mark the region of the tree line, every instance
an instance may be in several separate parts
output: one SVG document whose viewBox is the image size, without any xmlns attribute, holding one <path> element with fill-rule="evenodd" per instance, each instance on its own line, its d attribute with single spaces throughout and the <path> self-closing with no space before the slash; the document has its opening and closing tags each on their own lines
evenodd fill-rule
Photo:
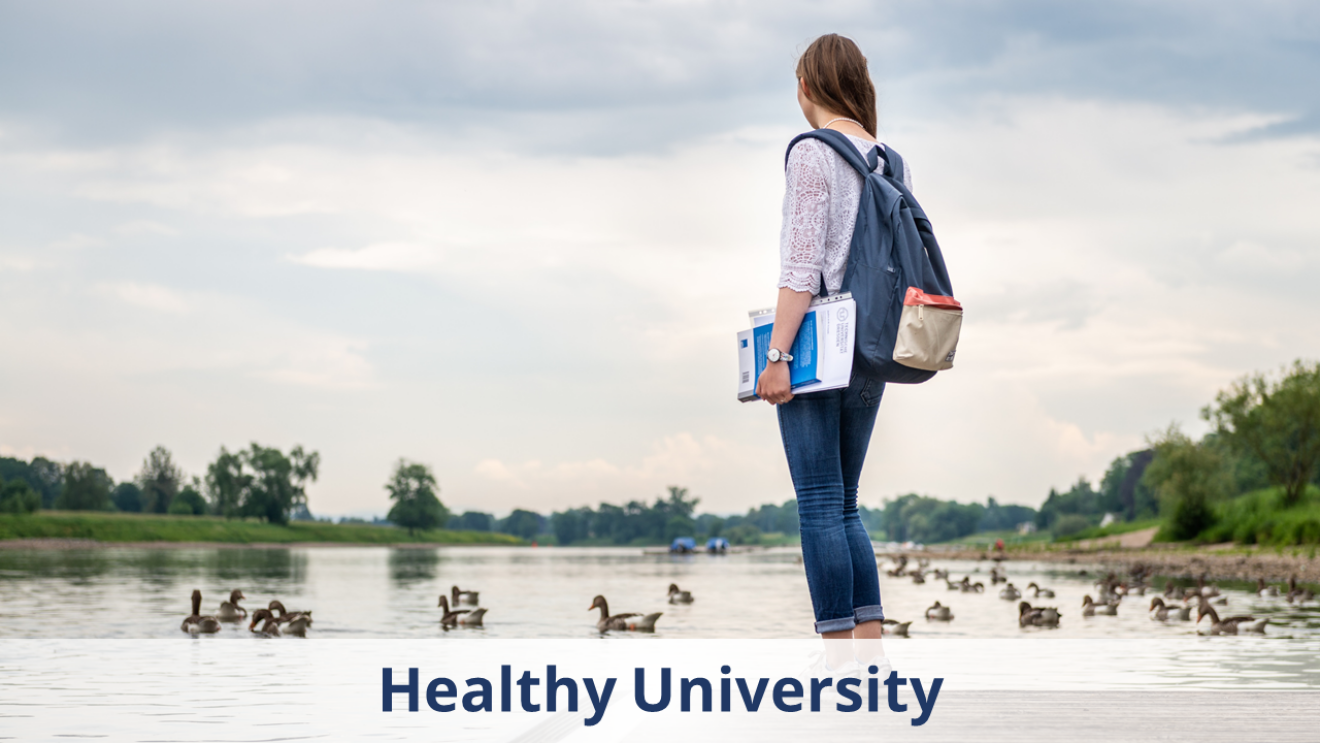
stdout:
<svg viewBox="0 0 1320 743">
<path fill-rule="evenodd" d="M 1175 424 L 1148 438 L 1148 447 L 1115 458 L 1097 488 L 1083 477 L 1067 491 L 1051 490 L 1037 517 L 1037 525 L 1057 536 L 1067 536 L 1097 525 L 1106 513 L 1127 521 L 1157 518 L 1163 522 L 1161 537 L 1174 540 L 1284 544 L 1320 543 L 1320 407 L 1320 364 L 1298 361 L 1274 374 L 1257 373 L 1238 379 L 1201 410 L 1201 418 L 1210 424 L 1210 430 L 1197 441 Z"/>
<path fill-rule="evenodd" d="M 292 518 L 310 518 L 305 489 L 307 483 L 317 480 L 320 454 L 295 446 L 287 455 L 278 449 L 253 443 L 248 448 L 232 452 L 222 447 L 215 461 L 209 465 L 204 477 L 186 475 L 163 445 L 155 447 L 144 460 L 140 471 L 131 479 L 116 483 L 104 469 L 84 461 L 61 463 L 38 456 L 29 461 L 0 456 L 0 512 L 30 513 L 40 509 L 193 515 L 213 514 L 232 518 L 254 518 L 284 525 Z"/>
</svg>

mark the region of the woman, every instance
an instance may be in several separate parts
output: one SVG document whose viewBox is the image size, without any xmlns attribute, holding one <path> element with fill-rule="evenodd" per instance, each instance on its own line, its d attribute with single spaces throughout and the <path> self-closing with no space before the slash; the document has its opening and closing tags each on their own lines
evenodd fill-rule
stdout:
<svg viewBox="0 0 1320 743">
<path fill-rule="evenodd" d="M 885 383 L 854 373 L 849 387 L 795 396 L 791 390 L 787 360 L 773 360 L 790 348 L 811 300 L 822 291 L 821 281 L 832 295 L 841 289 L 863 184 L 860 175 L 827 144 L 810 138 L 795 145 L 787 158 L 778 301 L 767 366 L 757 382 L 757 395 L 777 407 L 781 434 L 797 497 L 804 563 L 816 619 L 815 629 L 826 641 L 826 663 L 831 672 L 856 670 L 854 663 L 885 665 L 880 641 L 883 617 L 875 555 L 857 509 L 857 487 Z M 849 39 L 833 34 L 816 38 L 799 59 L 797 100 L 812 128 L 832 128 L 848 136 L 863 155 L 877 146 L 876 94 L 860 49 Z M 902 180 L 911 186 L 906 168 Z"/>
</svg>

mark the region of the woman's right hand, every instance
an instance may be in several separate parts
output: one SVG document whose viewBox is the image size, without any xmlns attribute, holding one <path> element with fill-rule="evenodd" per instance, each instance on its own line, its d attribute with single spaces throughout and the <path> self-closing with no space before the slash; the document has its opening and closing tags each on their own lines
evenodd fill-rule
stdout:
<svg viewBox="0 0 1320 743">
<path fill-rule="evenodd" d="M 785 360 L 775 363 L 769 363 L 758 380 L 756 394 L 768 403 L 776 405 L 788 402 L 793 399 L 790 376 L 789 365 Z"/>
</svg>

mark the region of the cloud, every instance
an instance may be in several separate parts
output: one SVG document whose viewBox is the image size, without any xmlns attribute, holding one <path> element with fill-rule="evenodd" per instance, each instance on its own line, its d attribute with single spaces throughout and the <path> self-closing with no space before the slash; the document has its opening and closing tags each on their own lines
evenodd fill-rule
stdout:
<svg viewBox="0 0 1320 743">
<path fill-rule="evenodd" d="M 322 268 L 409 272 L 432 268 L 438 265 L 444 253 L 438 246 L 401 242 L 387 243 L 376 243 L 360 249 L 319 248 L 303 254 L 288 257 L 295 263 Z"/>
<path fill-rule="evenodd" d="M 163 286 L 128 282 L 124 283 L 103 284 L 98 288 L 103 292 L 133 306 L 154 311 L 176 314 L 186 313 L 191 309 L 188 301 L 179 293 Z"/>
</svg>

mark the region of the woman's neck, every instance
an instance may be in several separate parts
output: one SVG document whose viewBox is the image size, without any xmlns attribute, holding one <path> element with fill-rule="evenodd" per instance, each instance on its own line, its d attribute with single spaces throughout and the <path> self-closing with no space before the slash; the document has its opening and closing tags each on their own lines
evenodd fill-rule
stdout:
<svg viewBox="0 0 1320 743">
<path fill-rule="evenodd" d="M 858 137 L 873 142 L 877 141 L 871 134 L 849 117 L 822 109 L 817 109 L 815 120 L 809 122 L 815 128 L 829 128 L 845 134 Z"/>
</svg>

